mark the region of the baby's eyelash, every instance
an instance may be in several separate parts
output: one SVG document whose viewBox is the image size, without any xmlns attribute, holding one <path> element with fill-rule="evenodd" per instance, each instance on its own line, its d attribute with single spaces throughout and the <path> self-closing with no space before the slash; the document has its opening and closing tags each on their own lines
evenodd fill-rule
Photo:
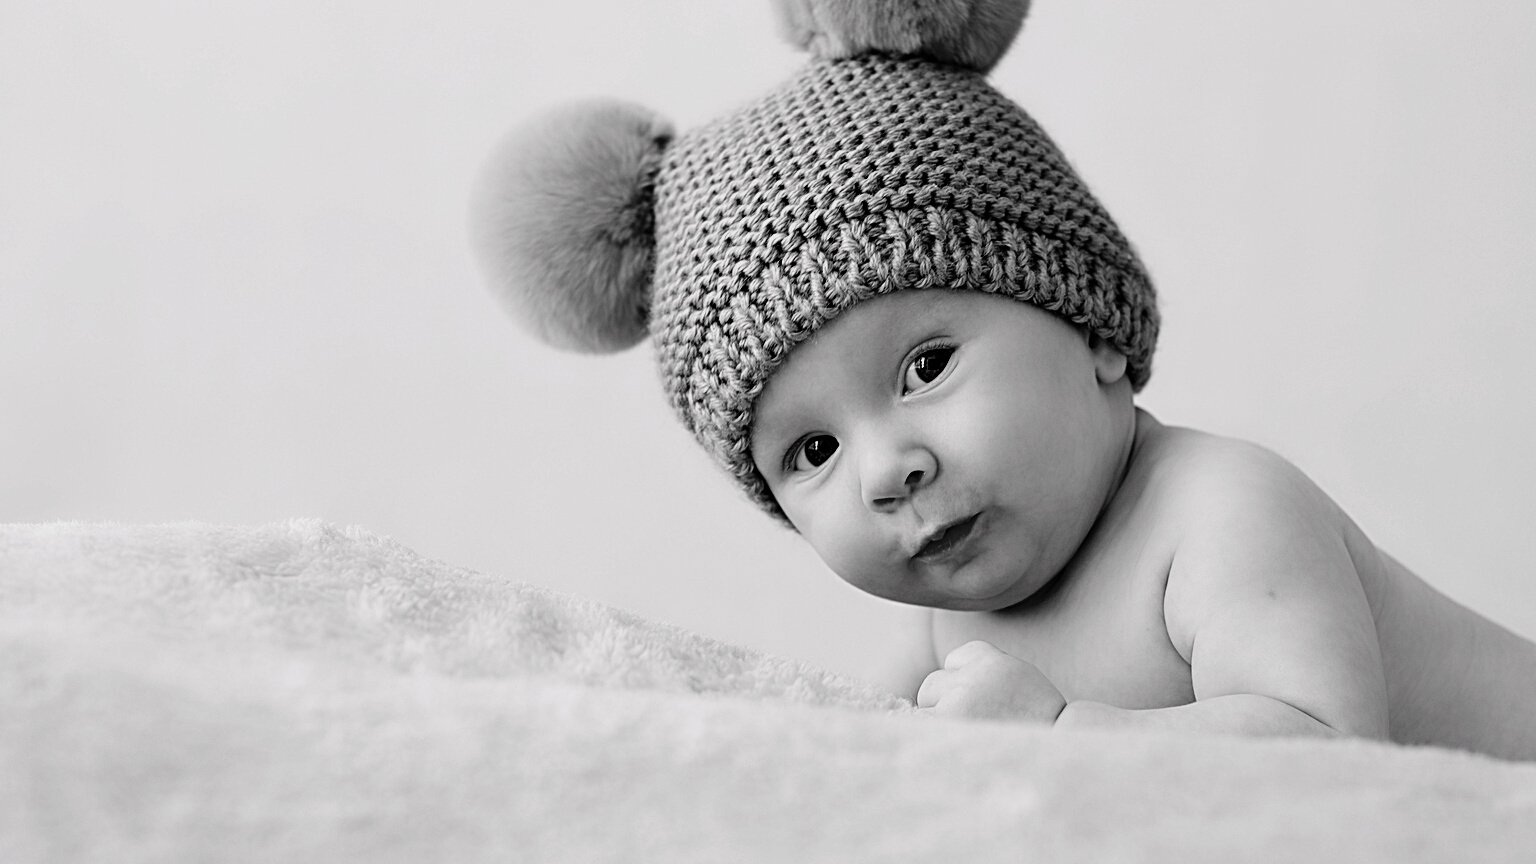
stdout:
<svg viewBox="0 0 1536 864">
<path fill-rule="evenodd" d="M 792 473 L 797 456 L 806 438 L 798 439 L 786 449 L 781 460 L 780 468 L 783 473 Z"/>
<path fill-rule="evenodd" d="M 803 437 L 788 449 L 783 460 L 782 469 L 785 473 L 793 473 L 800 470 L 799 464 L 801 456 L 805 455 L 809 461 L 818 458 L 807 451 L 812 444 L 818 444 L 817 450 L 826 450 L 818 455 L 820 461 L 813 461 L 808 467 L 813 468 L 823 464 L 838 449 L 839 443 L 836 438 L 825 433 L 813 433 Z"/>
<path fill-rule="evenodd" d="M 954 343 L 947 340 L 935 340 L 921 345 L 909 354 L 901 369 L 900 389 L 905 394 L 922 388 L 939 380 L 949 369 L 958 346 Z M 925 371 L 918 366 L 925 358 L 933 360 L 937 365 L 937 369 L 926 370 L 933 377 L 924 377 Z M 913 380 L 914 372 L 917 380 Z"/>
</svg>

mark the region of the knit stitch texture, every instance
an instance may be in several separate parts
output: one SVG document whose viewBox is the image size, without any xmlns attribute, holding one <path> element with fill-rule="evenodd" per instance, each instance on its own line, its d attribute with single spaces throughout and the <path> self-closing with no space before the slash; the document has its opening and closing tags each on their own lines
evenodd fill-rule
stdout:
<svg viewBox="0 0 1536 864">
<path fill-rule="evenodd" d="M 1129 380 L 1138 391 L 1147 381 L 1158 329 L 1155 292 L 1133 249 L 1048 137 L 1026 113 L 974 72 L 921 59 L 871 55 L 851 59 L 817 60 L 764 99 L 672 142 L 656 180 L 656 258 L 650 327 L 664 385 L 674 409 L 704 447 L 769 513 L 784 518 L 749 455 L 753 405 L 769 376 L 796 345 L 844 310 L 868 298 L 906 289 L 980 290 L 1032 303 L 1098 335 L 1127 356 Z"/>
</svg>

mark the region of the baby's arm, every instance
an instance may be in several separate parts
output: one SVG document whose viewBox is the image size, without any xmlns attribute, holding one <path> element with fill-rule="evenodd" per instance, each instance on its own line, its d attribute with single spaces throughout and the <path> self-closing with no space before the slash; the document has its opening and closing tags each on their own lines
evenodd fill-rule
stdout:
<svg viewBox="0 0 1536 864">
<path fill-rule="evenodd" d="M 1068 703 L 1057 722 L 1064 726 L 1134 726 L 1265 734 L 1346 734 L 1384 739 L 1387 733 L 1386 689 L 1374 620 L 1344 536 L 1344 518 L 1333 503 L 1293 466 L 1259 448 L 1236 444 L 1193 478 L 1188 525 L 1173 559 L 1164 600 L 1164 615 L 1174 646 L 1189 663 L 1196 702 L 1180 707 L 1135 711 L 1089 702 Z"/>
<path fill-rule="evenodd" d="M 1175 523 L 1185 526 L 1171 566 L 1164 598 L 1164 616 L 1172 644 L 1190 665 L 1195 702 L 1165 709 L 1126 709 L 1093 701 L 1067 701 L 1036 668 L 985 643 L 969 643 L 955 650 L 923 686 L 918 705 L 941 714 L 1038 720 L 1064 726 L 1111 726 L 1250 734 L 1345 734 L 1384 739 L 1387 733 L 1386 690 L 1374 620 L 1343 535 L 1344 519 L 1335 506 L 1293 466 L 1259 448 L 1235 444 L 1184 475 Z"/>
</svg>

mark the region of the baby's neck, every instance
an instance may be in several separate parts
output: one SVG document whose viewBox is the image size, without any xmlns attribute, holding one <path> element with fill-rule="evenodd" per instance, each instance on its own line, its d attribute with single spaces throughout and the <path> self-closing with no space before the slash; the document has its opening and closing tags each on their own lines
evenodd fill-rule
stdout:
<svg viewBox="0 0 1536 864">
<path fill-rule="evenodd" d="M 1114 504 L 1126 485 L 1126 481 L 1146 440 L 1156 435 L 1163 427 L 1154 417 L 1139 407 L 1132 406 L 1129 428 L 1124 436 L 1113 480 L 1101 505 L 1097 519 L 1101 520 L 1105 514 Z"/>
</svg>

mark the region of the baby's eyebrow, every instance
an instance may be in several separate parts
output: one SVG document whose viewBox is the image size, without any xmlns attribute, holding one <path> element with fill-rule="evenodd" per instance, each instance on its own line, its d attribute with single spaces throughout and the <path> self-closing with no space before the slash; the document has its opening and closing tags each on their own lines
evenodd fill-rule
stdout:
<svg viewBox="0 0 1536 864">
<path fill-rule="evenodd" d="M 820 416 L 819 411 L 806 403 L 801 402 L 786 409 L 782 402 L 776 415 L 765 419 L 760 413 L 748 431 L 748 453 L 761 471 L 766 464 L 776 471 L 782 470 L 783 464 L 794 444 L 808 434 L 821 428 L 826 418 Z"/>
<path fill-rule="evenodd" d="M 779 467 L 779 460 L 772 451 L 782 449 L 786 436 L 771 424 L 755 424 L 748 431 L 747 450 L 748 454 L 761 472 L 765 460 L 775 468 Z"/>
</svg>

